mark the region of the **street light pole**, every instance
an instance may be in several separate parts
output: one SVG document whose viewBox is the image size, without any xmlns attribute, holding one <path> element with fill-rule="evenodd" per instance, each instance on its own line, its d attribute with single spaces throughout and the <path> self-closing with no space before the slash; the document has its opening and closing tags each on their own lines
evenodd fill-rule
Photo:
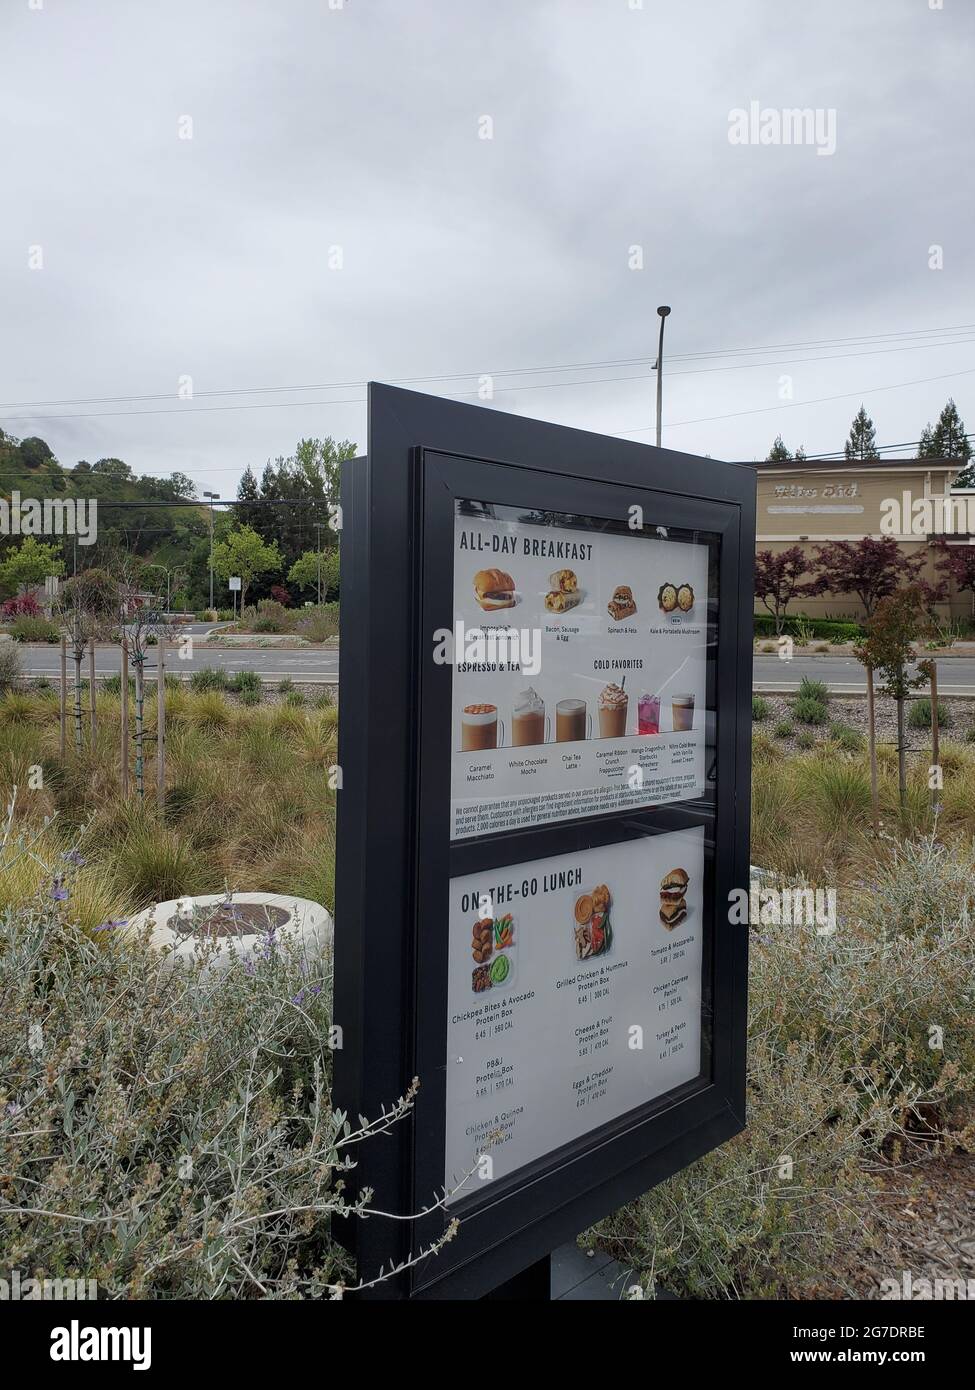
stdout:
<svg viewBox="0 0 975 1390">
<path fill-rule="evenodd" d="M 162 569 L 166 577 L 166 611 L 170 612 L 170 571 L 168 567 L 159 562 L 154 562 L 147 565 L 145 569 L 158 568 Z"/>
<path fill-rule="evenodd" d="M 663 305 L 658 307 L 657 312 L 660 318 L 658 354 L 655 366 L 657 373 L 656 408 L 656 446 L 661 448 L 662 436 L 662 375 L 664 328 L 665 319 L 671 313 L 671 306 Z"/>
<path fill-rule="evenodd" d="M 203 496 L 210 500 L 210 542 L 209 565 L 209 608 L 213 611 L 214 603 L 214 583 L 213 560 L 214 530 L 213 500 L 219 500 L 219 494 L 203 490 Z"/>
</svg>

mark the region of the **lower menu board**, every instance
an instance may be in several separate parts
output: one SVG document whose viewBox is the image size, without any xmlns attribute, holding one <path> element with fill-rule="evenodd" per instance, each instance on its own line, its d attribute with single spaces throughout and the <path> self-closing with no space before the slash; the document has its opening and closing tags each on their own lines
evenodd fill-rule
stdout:
<svg viewBox="0 0 975 1390">
<path fill-rule="evenodd" d="M 481 1194 L 481 1183 L 498 1179 L 697 1077 L 701 1069 L 701 994 L 703 923 L 704 828 L 655 835 L 450 880 L 445 1186 L 451 1203 Z"/>
<path fill-rule="evenodd" d="M 709 596 L 709 544 L 673 538 L 661 527 L 614 530 L 605 521 L 522 512 L 498 505 L 475 513 L 476 503 L 458 503 L 455 516 L 452 720 L 451 838 L 458 839 L 691 798 L 705 791 L 706 683 L 709 614 L 717 610 Z"/>
</svg>

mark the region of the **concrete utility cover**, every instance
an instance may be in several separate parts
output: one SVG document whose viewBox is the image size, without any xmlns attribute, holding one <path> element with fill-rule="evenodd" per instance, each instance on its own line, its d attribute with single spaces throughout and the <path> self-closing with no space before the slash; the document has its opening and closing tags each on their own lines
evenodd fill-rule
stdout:
<svg viewBox="0 0 975 1390">
<path fill-rule="evenodd" d="M 235 959 L 244 960 L 267 949 L 269 937 L 276 943 L 297 945 L 310 961 L 318 958 L 333 945 L 333 919 L 325 908 L 312 900 L 274 893 L 244 892 L 231 895 L 215 894 L 167 900 L 132 917 L 130 927 L 138 931 L 151 922 L 150 945 L 165 954 L 167 961 L 191 960 L 202 945 L 208 954 L 216 948 L 207 969 L 226 970 Z"/>
</svg>

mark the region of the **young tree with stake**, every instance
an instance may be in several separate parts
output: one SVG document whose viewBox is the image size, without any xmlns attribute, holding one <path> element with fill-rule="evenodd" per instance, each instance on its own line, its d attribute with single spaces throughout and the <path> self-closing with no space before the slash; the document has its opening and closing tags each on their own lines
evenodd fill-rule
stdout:
<svg viewBox="0 0 975 1390">
<path fill-rule="evenodd" d="M 913 644 L 931 630 L 930 591 L 924 585 L 913 585 L 881 598 L 867 626 L 867 635 L 854 653 L 867 669 L 869 701 L 869 736 L 875 832 L 877 825 L 877 792 L 876 733 L 873 700 L 873 676 L 878 675 L 883 683 L 881 690 L 895 699 L 897 711 L 899 800 L 902 817 L 906 809 L 907 792 L 905 702 L 911 691 L 925 683 L 929 673 L 925 670 L 910 676 L 907 670 L 915 655 Z"/>
<path fill-rule="evenodd" d="M 164 597 L 146 593 L 139 582 L 139 571 L 133 565 L 124 565 L 118 591 L 119 611 L 121 618 L 121 638 L 128 661 L 132 665 L 135 687 L 135 786 L 140 800 L 145 797 L 145 669 L 149 648 L 178 636 L 181 625 L 166 618 Z M 161 703 L 164 699 L 164 687 L 160 686 L 157 697 Z M 128 691 L 123 688 L 122 698 L 127 701 Z"/>
<path fill-rule="evenodd" d="M 60 586 L 56 602 L 56 610 L 71 646 L 75 670 L 74 693 L 74 723 L 76 752 L 80 753 L 82 748 L 82 664 L 86 646 L 109 635 L 114 628 L 118 612 L 118 582 L 105 570 L 92 568 L 81 572 Z M 91 699 L 94 705 L 95 692 L 92 684 Z"/>
</svg>

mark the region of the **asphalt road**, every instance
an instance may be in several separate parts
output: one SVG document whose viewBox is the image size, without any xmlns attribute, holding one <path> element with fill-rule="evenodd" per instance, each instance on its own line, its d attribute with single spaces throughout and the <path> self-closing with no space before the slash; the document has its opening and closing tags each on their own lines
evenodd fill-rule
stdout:
<svg viewBox="0 0 975 1390">
<path fill-rule="evenodd" d="M 310 649 L 280 650 L 272 647 L 247 649 L 213 646 L 195 642 L 192 657 L 184 660 L 172 655 L 166 666 L 179 675 L 205 667 L 221 667 L 229 671 L 253 669 L 268 681 L 288 677 L 310 681 L 337 681 L 339 666 L 339 648 L 323 650 Z M 797 656 L 785 662 L 776 655 L 756 653 L 753 665 L 755 689 L 788 691 L 797 688 L 803 677 L 825 681 L 837 694 L 865 692 L 864 668 L 850 656 Z M 939 689 L 944 694 L 975 695 L 975 657 L 942 658 L 938 663 Z M 59 670 L 59 648 L 46 645 L 31 645 L 20 648 L 26 674 L 55 676 Z M 106 676 L 120 671 L 120 654 L 118 648 L 105 647 L 96 649 L 96 676 Z M 148 669 L 155 669 L 154 652 L 150 652 Z M 206 629 L 201 626 L 193 635 L 200 636 Z"/>
<path fill-rule="evenodd" d="M 753 662 L 753 688 L 758 691 L 790 690 L 796 688 L 803 678 L 825 681 L 836 694 L 866 692 L 865 668 L 851 656 L 796 656 L 790 661 L 784 661 L 776 655 L 756 653 Z M 940 694 L 975 695 L 975 657 L 949 657 L 938 660 L 938 685 Z"/>
<path fill-rule="evenodd" d="M 251 668 L 268 680 L 290 677 L 294 680 L 317 681 L 338 680 L 338 650 L 278 650 L 274 648 L 248 649 L 209 646 L 195 641 L 192 656 L 181 660 L 174 652 L 167 656 L 166 669 L 174 674 L 183 675 L 205 667 L 222 668 L 230 672 Z M 58 676 L 60 669 L 60 651 L 56 645 L 26 645 L 20 648 L 25 673 L 34 676 Z M 96 648 L 96 678 L 120 673 L 120 649 L 106 646 Z M 147 674 L 155 671 L 155 651 L 151 648 L 146 665 Z M 82 675 L 88 677 L 88 659 L 86 654 Z"/>
</svg>

